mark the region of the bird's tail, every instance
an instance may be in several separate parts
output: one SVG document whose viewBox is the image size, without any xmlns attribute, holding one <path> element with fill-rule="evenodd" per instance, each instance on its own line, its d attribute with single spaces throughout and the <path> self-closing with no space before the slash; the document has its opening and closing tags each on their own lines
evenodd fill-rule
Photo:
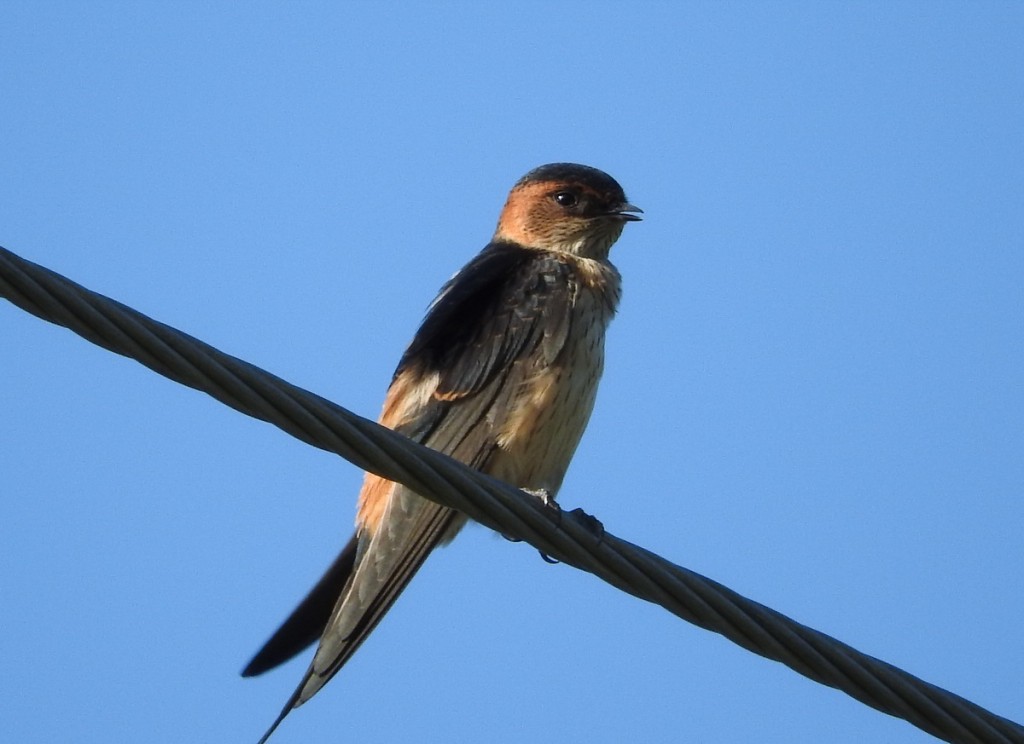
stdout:
<svg viewBox="0 0 1024 744">
<path fill-rule="evenodd" d="M 355 533 L 322 577 L 290 615 L 255 655 L 241 673 L 243 677 L 257 676 L 288 661 L 319 639 L 325 628 L 337 601 L 353 571 L 358 541 Z"/>
</svg>

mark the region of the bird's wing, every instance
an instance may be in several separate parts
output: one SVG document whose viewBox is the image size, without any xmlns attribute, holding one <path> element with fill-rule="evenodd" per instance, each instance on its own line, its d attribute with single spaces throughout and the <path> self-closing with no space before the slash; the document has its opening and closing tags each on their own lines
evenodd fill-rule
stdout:
<svg viewBox="0 0 1024 744">
<path fill-rule="evenodd" d="M 502 427 L 526 381 L 555 363 L 568 335 L 576 286 L 571 267 L 554 255 L 497 242 L 484 250 L 444 287 L 400 363 L 388 392 L 381 423 L 471 466 L 485 471 Z M 456 529 L 462 518 L 458 513 L 421 497 L 399 484 L 369 475 L 360 496 L 360 526 L 354 568 L 328 620 L 316 654 L 303 679 L 265 739 L 289 711 L 309 699 L 341 668 L 388 610 L 433 549 Z"/>
<path fill-rule="evenodd" d="M 259 675 L 288 661 L 320 638 L 341 593 L 353 570 L 357 547 L 357 536 L 354 534 L 317 583 L 302 601 L 250 661 L 242 672 L 242 676 L 247 677 Z"/>
</svg>

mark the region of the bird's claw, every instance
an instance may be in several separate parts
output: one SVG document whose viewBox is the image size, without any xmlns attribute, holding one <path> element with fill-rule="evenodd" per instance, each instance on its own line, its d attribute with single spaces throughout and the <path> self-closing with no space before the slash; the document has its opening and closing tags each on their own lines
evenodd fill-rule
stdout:
<svg viewBox="0 0 1024 744">
<path fill-rule="evenodd" d="M 579 508 L 577 508 L 568 513 L 571 518 L 592 535 L 599 540 L 603 537 L 605 530 L 602 522 L 592 515 Z"/>
<path fill-rule="evenodd" d="M 522 488 L 524 492 L 538 499 L 541 503 L 545 507 L 560 513 L 561 509 L 551 492 L 547 489 L 542 488 L 534 489 Z"/>
<path fill-rule="evenodd" d="M 556 522 L 560 527 L 563 512 L 551 492 L 546 489 L 522 489 L 527 493 L 537 498 L 545 508 L 553 512 L 556 518 Z M 548 555 L 542 551 L 538 551 L 541 557 L 546 563 L 554 565 L 560 563 L 560 561 Z"/>
<path fill-rule="evenodd" d="M 537 499 L 545 508 L 552 511 L 556 516 L 558 522 L 560 525 L 562 511 L 549 490 L 545 489 L 532 489 L 522 488 L 521 490 Z M 511 536 L 502 534 L 502 537 L 511 542 L 520 542 L 523 540 Z M 548 557 L 544 556 L 545 560 L 549 560 Z"/>
<path fill-rule="evenodd" d="M 568 512 L 568 515 L 600 541 L 604 533 L 604 526 L 597 518 L 578 508 Z M 546 489 L 532 489 L 522 488 L 523 491 L 538 499 L 545 508 L 551 510 L 555 515 L 557 523 L 560 527 L 565 513 L 558 504 L 551 492 Z M 557 564 L 561 562 L 542 551 L 538 551 L 542 559 L 549 564 Z M 501 535 L 511 542 L 521 542 L 521 540 L 507 535 Z"/>
</svg>

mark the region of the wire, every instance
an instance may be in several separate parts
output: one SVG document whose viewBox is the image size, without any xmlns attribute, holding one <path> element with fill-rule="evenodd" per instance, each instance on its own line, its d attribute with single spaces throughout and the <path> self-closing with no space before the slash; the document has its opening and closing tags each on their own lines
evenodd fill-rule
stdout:
<svg viewBox="0 0 1024 744">
<path fill-rule="evenodd" d="M 1024 727 L 744 597 L 726 587 L 604 531 L 595 520 L 579 511 L 557 512 L 515 488 L 476 471 L 245 362 L 0 248 L 0 296 L 42 319 L 67 327 L 95 344 L 135 360 L 166 377 L 203 392 L 241 412 L 270 423 L 308 444 L 340 455 L 359 467 L 403 484 L 427 498 L 460 511 L 501 534 L 526 541 L 548 556 L 593 574 L 625 592 L 661 606 L 684 620 L 722 635 L 754 653 L 781 662 L 810 679 L 842 691 L 869 706 L 902 719 L 939 738 L 951 742 L 1024 743 Z"/>
</svg>

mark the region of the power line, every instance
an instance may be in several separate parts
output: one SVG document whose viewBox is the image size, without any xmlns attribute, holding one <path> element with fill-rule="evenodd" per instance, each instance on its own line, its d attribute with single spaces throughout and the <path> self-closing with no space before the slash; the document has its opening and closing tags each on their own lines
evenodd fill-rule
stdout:
<svg viewBox="0 0 1024 744">
<path fill-rule="evenodd" d="M 558 512 L 541 505 L 534 497 L 468 467 L 196 339 L 0 248 L 0 295 L 37 317 L 66 327 L 98 345 L 142 363 L 162 375 L 203 392 L 241 412 L 271 423 L 308 444 L 336 453 L 361 468 L 406 485 L 423 496 L 460 511 L 500 533 L 526 541 L 545 554 L 593 574 L 625 592 L 657 604 L 689 622 L 722 635 L 754 653 L 781 662 L 810 679 L 835 688 L 876 709 L 902 719 L 939 738 L 951 742 L 1024 743 L 1024 727 L 797 622 L 726 587 L 612 535 L 582 512 Z"/>
</svg>

